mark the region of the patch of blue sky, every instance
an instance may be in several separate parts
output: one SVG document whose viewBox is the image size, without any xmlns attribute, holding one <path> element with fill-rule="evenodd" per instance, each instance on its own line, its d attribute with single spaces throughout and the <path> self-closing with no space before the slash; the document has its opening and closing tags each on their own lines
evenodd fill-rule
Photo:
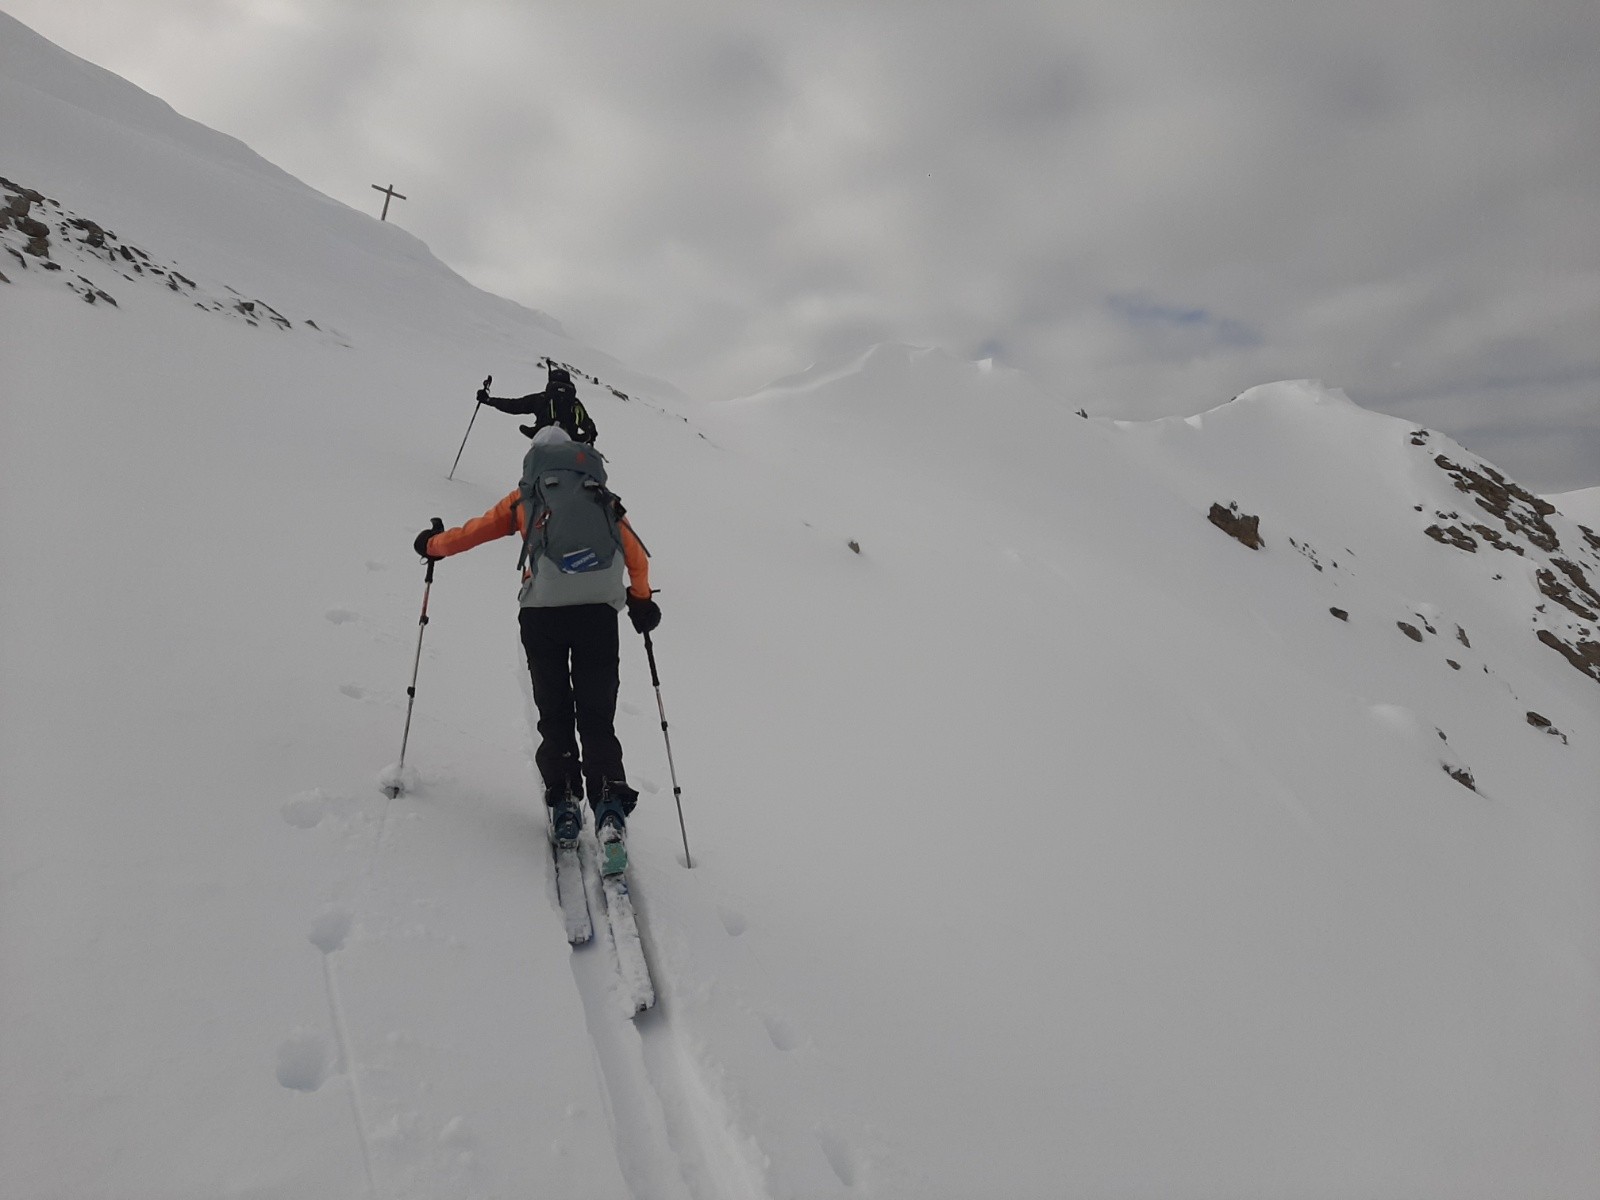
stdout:
<svg viewBox="0 0 1600 1200">
<path fill-rule="evenodd" d="M 1146 297 L 1124 294 L 1108 296 L 1105 304 L 1116 314 L 1136 328 L 1155 330 L 1185 330 L 1205 336 L 1218 346 L 1238 349 L 1255 347 L 1262 343 L 1262 334 L 1244 321 L 1218 315 L 1203 307 L 1189 307 L 1160 302 Z"/>
</svg>

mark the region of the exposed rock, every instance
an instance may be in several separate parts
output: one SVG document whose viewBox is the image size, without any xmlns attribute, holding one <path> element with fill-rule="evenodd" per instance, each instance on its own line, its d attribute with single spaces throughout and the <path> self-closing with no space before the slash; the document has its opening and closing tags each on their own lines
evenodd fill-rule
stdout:
<svg viewBox="0 0 1600 1200">
<path fill-rule="evenodd" d="M 83 218 L 72 218 L 66 223 L 70 227 L 82 231 L 84 235 L 82 241 L 93 248 L 100 249 L 106 246 L 107 232 L 94 222 Z"/>
<path fill-rule="evenodd" d="M 1562 731 L 1555 727 L 1549 719 L 1534 711 L 1529 711 L 1526 715 L 1527 724 L 1552 736 L 1559 737 L 1564 744 L 1570 744 L 1568 738 Z"/>
<path fill-rule="evenodd" d="M 1398 628 L 1410 638 L 1419 643 L 1423 641 L 1423 635 L 1421 631 L 1414 626 L 1402 621 L 1397 623 Z"/>
<path fill-rule="evenodd" d="M 1524 537 L 1534 545 L 1546 551 L 1554 551 L 1559 543 L 1558 536 L 1544 518 L 1558 511 L 1553 504 L 1529 492 L 1486 463 L 1478 470 L 1455 463 L 1443 455 L 1437 455 L 1433 461 L 1451 476 L 1457 489 L 1472 496 L 1480 508 L 1501 520 L 1509 531 Z"/>
<path fill-rule="evenodd" d="M 1338 619 L 1346 622 L 1350 619 L 1348 611 L 1337 607 L 1330 607 L 1329 612 Z"/>
<path fill-rule="evenodd" d="M 1290 536 L 1289 542 L 1299 553 L 1309 561 L 1316 571 L 1321 572 L 1325 569 L 1314 547 L 1307 543 L 1303 543 Z M 1331 564 L 1337 570 L 1338 566 L 1336 561 Z"/>
<path fill-rule="evenodd" d="M 1463 526 L 1432 526 L 1424 532 L 1437 541 L 1476 553 L 1477 543 L 1471 534 L 1476 535 L 1497 550 L 1514 553 L 1520 556 L 1527 554 L 1525 549 L 1501 531 L 1480 523 L 1468 523 Z M 1447 514 L 1440 513 L 1440 517 L 1445 518 Z M 1460 514 L 1449 514 L 1450 518 Z"/>
<path fill-rule="evenodd" d="M 1444 771 L 1454 780 L 1470 790 L 1476 792 L 1475 780 L 1470 771 L 1465 768 L 1446 763 L 1441 765 Z"/>
<path fill-rule="evenodd" d="M 1477 552 L 1477 542 L 1464 531 L 1456 527 L 1442 527 L 1437 524 L 1429 527 L 1424 531 L 1426 535 L 1443 544 L 1452 545 L 1469 552 Z"/>
<path fill-rule="evenodd" d="M 1209 521 L 1220 529 L 1251 549 L 1260 549 L 1263 544 L 1259 531 L 1259 517 L 1241 513 L 1236 502 L 1225 508 L 1219 503 L 1213 503 L 1209 513 Z"/>
<path fill-rule="evenodd" d="M 1567 577 L 1566 583 L 1559 579 L 1553 571 L 1542 569 L 1537 572 L 1536 577 L 1540 592 L 1588 622 L 1600 622 L 1600 596 L 1591 585 L 1581 569 L 1569 560 L 1557 558 L 1551 560 L 1553 565 Z"/>
<path fill-rule="evenodd" d="M 1580 637 L 1571 645 L 1563 641 L 1550 631 L 1541 629 L 1537 633 L 1538 640 L 1561 654 L 1575 667 L 1597 681 L 1600 681 L 1600 642 L 1593 641 Z"/>
<path fill-rule="evenodd" d="M 201 311 L 231 316 L 256 326 L 268 322 L 282 329 L 292 329 L 294 324 L 263 301 L 241 298 L 237 304 L 224 304 L 209 287 L 205 289 L 170 265 L 158 265 L 145 250 L 127 244 L 97 222 L 64 209 L 57 201 L 0 177 L 0 245 L 24 269 L 36 267 L 48 272 L 64 272 L 60 282 L 87 303 L 118 306 L 118 302 L 102 285 L 106 268 L 134 285 L 143 277 L 155 276 L 173 292 L 191 296 Z M 79 263 L 88 274 L 77 273 Z M 222 285 L 236 297 L 236 289 Z"/>
<path fill-rule="evenodd" d="M 75 280 L 68 282 L 67 287 L 82 298 L 86 303 L 93 304 L 99 301 L 104 301 L 114 307 L 119 307 L 116 300 L 110 295 L 98 287 L 91 281 L 82 276 L 78 276 Z"/>
<path fill-rule="evenodd" d="M 15 226 L 27 239 L 23 248 L 25 252 L 39 258 L 46 259 L 50 258 L 49 245 L 49 227 L 42 222 L 29 216 L 22 216 L 13 222 Z"/>
</svg>

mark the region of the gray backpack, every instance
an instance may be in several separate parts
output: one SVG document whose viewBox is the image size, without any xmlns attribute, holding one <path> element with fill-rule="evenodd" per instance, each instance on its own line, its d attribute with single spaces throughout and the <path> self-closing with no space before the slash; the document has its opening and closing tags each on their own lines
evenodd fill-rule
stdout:
<svg viewBox="0 0 1600 1200">
<path fill-rule="evenodd" d="M 605 602 L 621 609 L 624 602 L 625 568 L 619 524 L 622 513 L 620 501 L 608 488 L 604 460 L 592 446 L 567 440 L 531 446 L 525 457 L 518 502 L 524 515 L 524 541 L 517 568 L 530 571 L 519 598 L 524 607 L 550 607 Z"/>
</svg>

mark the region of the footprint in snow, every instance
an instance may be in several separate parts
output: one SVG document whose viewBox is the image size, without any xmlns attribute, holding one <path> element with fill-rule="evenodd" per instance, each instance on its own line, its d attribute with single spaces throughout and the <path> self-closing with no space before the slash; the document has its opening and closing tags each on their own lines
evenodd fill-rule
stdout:
<svg viewBox="0 0 1600 1200">
<path fill-rule="evenodd" d="M 307 829 L 315 827 L 327 816 L 330 805 L 330 798 L 321 788 L 297 794 L 282 804 L 280 811 L 285 821 L 296 828 Z"/>
<path fill-rule="evenodd" d="M 382 571 L 388 569 L 388 563 L 375 560 L 368 560 L 365 564 L 366 569 L 371 572 Z"/>
<path fill-rule="evenodd" d="M 724 906 L 718 906 L 718 915 L 725 930 L 730 937 L 739 937 L 747 930 L 747 922 L 742 913 Z"/>
<path fill-rule="evenodd" d="M 766 1028 L 769 1038 L 776 1049 L 783 1052 L 792 1051 L 798 1045 L 799 1040 L 791 1025 L 782 1017 L 762 1014 L 761 1019 Z"/>
<path fill-rule="evenodd" d="M 332 1072 L 333 1056 L 330 1042 L 325 1036 L 314 1031 L 301 1029 L 296 1031 L 280 1045 L 278 1055 L 277 1078 L 282 1087 L 303 1092 L 313 1092 L 319 1089 Z"/>
<path fill-rule="evenodd" d="M 359 700 L 365 698 L 366 694 L 365 689 L 355 684 L 345 684 L 340 686 L 339 691 L 348 698 Z"/>
<path fill-rule="evenodd" d="M 359 620 L 359 614 L 345 608 L 333 608 L 325 611 L 325 617 L 330 623 L 338 625 Z"/>
<path fill-rule="evenodd" d="M 343 948 L 353 925 L 353 915 L 346 910 L 330 910 L 319 917 L 314 924 L 308 936 L 308 940 L 325 954 L 331 954 Z"/>
<path fill-rule="evenodd" d="M 618 710 L 629 716 L 639 716 L 643 711 L 638 705 L 627 701 L 618 701 Z"/>
<path fill-rule="evenodd" d="M 848 1144 L 831 1130 L 823 1128 L 817 1131 L 820 1149 L 834 1173 L 845 1187 L 854 1187 L 858 1173 L 853 1154 Z"/>
</svg>

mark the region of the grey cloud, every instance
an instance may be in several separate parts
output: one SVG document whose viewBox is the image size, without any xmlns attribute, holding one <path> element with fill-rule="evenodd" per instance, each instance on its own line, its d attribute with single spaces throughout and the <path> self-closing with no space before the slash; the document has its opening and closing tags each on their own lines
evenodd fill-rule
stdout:
<svg viewBox="0 0 1600 1200">
<path fill-rule="evenodd" d="M 1430 0 L 1313 5 L 1085 0 L 970 7 L 941 0 L 646 6 L 279 0 L 208 6 L 149 0 L 141 28 L 111 5 L 101 33 L 48 0 L 9 0 L 18 17 L 251 144 L 310 183 L 361 207 L 368 184 L 392 178 L 411 198 L 396 217 L 472 280 L 556 315 L 575 334 L 704 396 L 728 396 L 874 340 L 938 341 L 956 350 L 992 345 L 1071 405 L 1135 416 L 1195 410 L 1269 378 L 1310 375 L 1445 430 L 1488 430 L 1515 474 L 1582 470 L 1545 432 L 1584 429 L 1600 300 L 1600 12 L 1590 0 Z M 171 48 L 187 39 L 225 67 L 199 65 Z"/>
</svg>

